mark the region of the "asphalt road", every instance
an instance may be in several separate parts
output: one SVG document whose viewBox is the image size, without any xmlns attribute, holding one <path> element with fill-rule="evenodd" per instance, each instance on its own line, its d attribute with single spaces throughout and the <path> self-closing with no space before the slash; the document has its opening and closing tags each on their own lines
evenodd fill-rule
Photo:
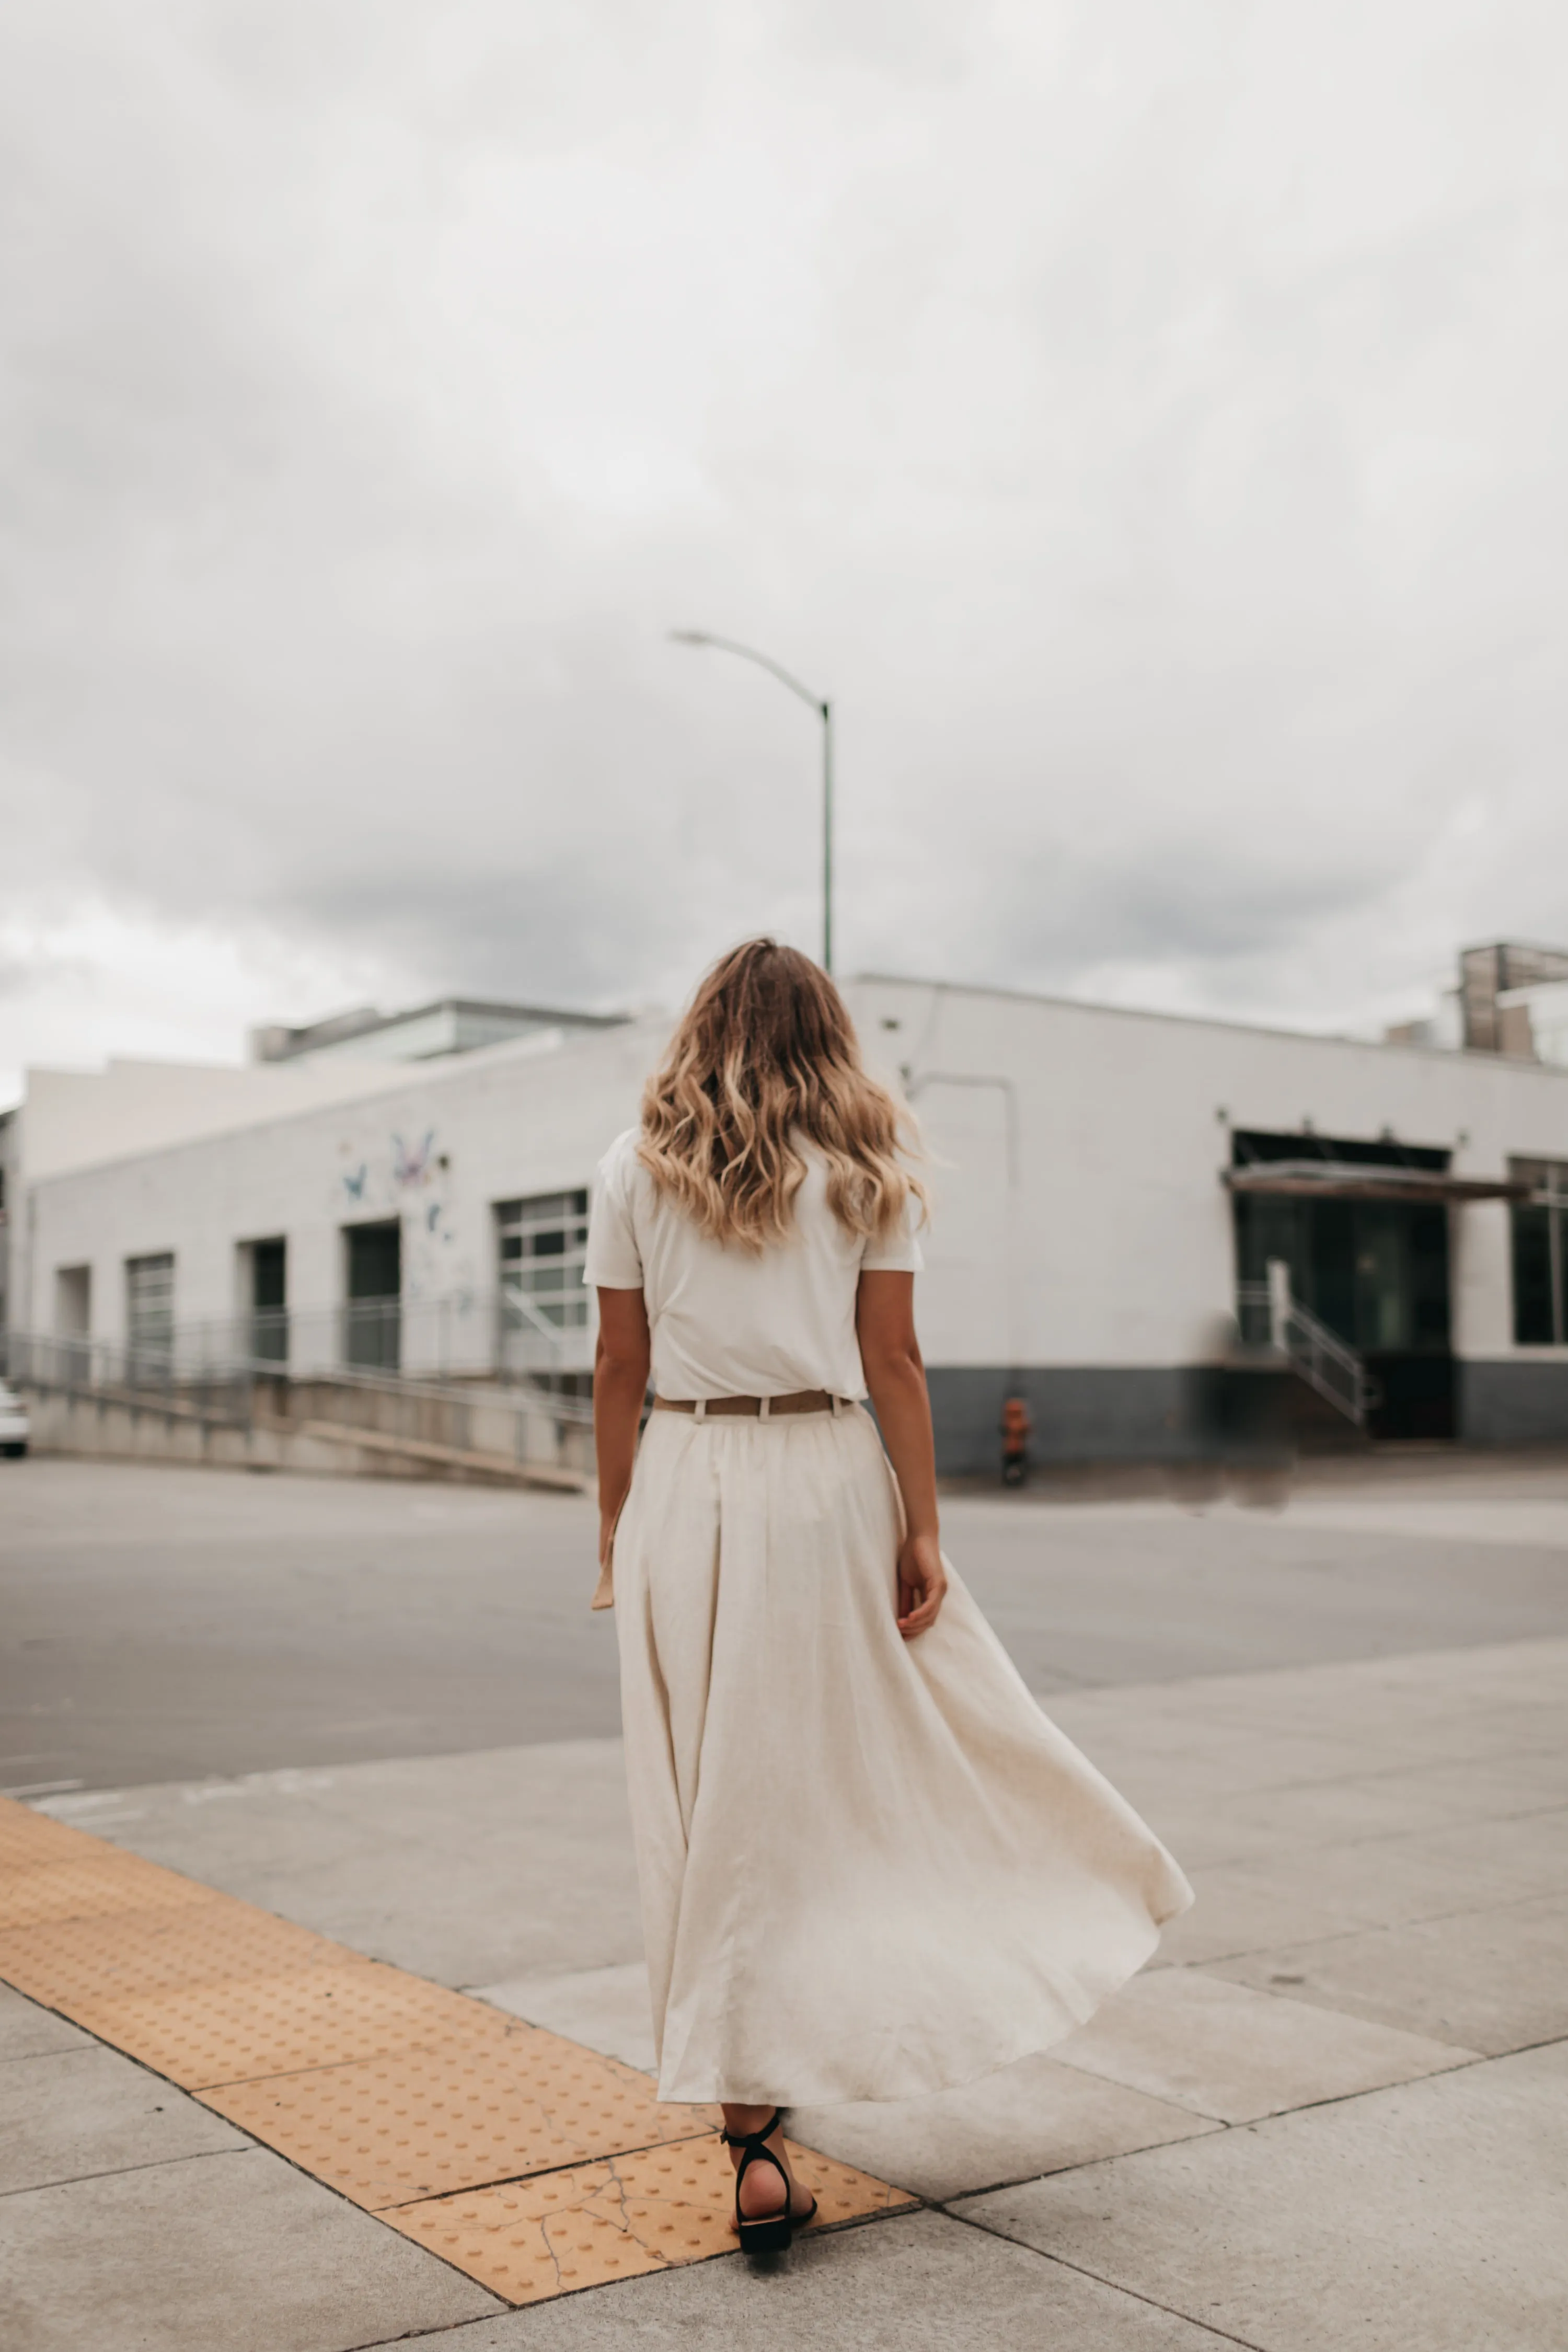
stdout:
<svg viewBox="0 0 1568 2352">
<path fill-rule="evenodd" d="M 613 1625 L 588 1613 L 595 1515 L 581 1498 L 384 1482 L 274 1477 L 153 1466 L 39 1459 L 0 1465 L 0 1790 L 106 1787 L 485 1748 L 613 1733 L 619 1726 Z M 1225 1507 L 1200 1516 L 1161 1499 L 1065 1504 L 1032 1498 L 955 1496 L 945 1509 L 946 1545 L 1035 1690 L 1127 1684 L 1514 1640 L 1568 1632 L 1568 1472 L 1561 1465 L 1405 1465 L 1313 1485 L 1279 1515 Z"/>
</svg>

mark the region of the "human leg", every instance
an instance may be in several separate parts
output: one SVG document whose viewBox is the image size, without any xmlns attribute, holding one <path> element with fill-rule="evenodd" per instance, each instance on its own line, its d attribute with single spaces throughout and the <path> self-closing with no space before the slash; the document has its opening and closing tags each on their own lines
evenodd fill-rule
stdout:
<svg viewBox="0 0 1568 2352">
<path fill-rule="evenodd" d="M 791 2221 L 798 2226 L 815 2217 L 816 2200 L 795 2179 L 783 2133 L 782 2112 L 773 2106 L 722 2103 L 725 2138 L 738 2179 L 736 2224 L 784 2216 L 786 2201 Z M 747 2160 L 748 2143 L 758 2151 Z"/>
</svg>

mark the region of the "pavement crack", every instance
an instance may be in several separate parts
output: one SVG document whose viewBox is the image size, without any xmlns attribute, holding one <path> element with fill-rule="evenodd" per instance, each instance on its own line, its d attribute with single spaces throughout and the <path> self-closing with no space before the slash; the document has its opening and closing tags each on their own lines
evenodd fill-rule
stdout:
<svg viewBox="0 0 1568 2352">
<path fill-rule="evenodd" d="M 564 2281 L 558 2256 L 552 2242 L 548 2219 L 542 2218 L 538 2224 L 541 2238 L 552 2266 L 555 2279 L 555 2290 L 558 2294 L 564 2291 Z"/>
<path fill-rule="evenodd" d="M 668 2260 L 633 2224 L 627 2201 L 627 2187 L 620 2175 L 616 2158 L 605 2158 L 604 2162 L 609 2177 L 605 2192 L 613 2191 L 613 2204 L 618 2218 L 618 2225 L 625 2235 L 662 2264 Z"/>
</svg>

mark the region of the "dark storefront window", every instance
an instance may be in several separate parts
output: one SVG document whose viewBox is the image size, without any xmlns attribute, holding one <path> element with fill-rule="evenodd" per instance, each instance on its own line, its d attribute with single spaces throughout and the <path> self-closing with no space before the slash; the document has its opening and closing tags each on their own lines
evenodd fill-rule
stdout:
<svg viewBox="0 0 1568 2352">
<path fill-rule="evenodd" d="M 1242 1194 L 1236 1201 L 1238 1274 L 1242 1286 L 1256 1287 L 1267 1282 L 1268 1261 L 1281 1258 L 1290 1266 L 1291 1294 L 1333 1332 L 1363 1355 L 1445 1353 L 1450 1345 L 1447 1217 L 1443 1205 L 1282 1199 Z"/>
<path fill-rule="evenodd" d="M 287 1248 L 285 1240 L 279 1236 L 249 1244 L 251 1303 L 250 1356 L 257 1361 L 286 1364 L 289 1354 L 287 1297 Z"/>
<path fill-rule="evenodd" d="M 1283 1259 L 1289 1266 L 1292 1295 L 1348 1344 L 1365 1355 L 1442 1353 L 1450 1346 L 1447 1213 L 1444 1203 L 1256 1193 L 1237 1194 L 1237 1276 L 1244 1286 L 1262 1285 L 1269 1259 Z M 1321 1159 L 1349 1168 L 1440 1174 L 1447 1167 L 1447 1152 L 1434 1149 L 1312 1137 L 1239 1133 L 1234 1138 L 1236 1164 L 1247 1166 Z"/>
<path fill-rule="evenodd" d="M 1449 1155 L 1441 1149 L 1333 1138 L 1237 1131 L 1233 1137 L 1234 1165 L 1253 1168 L 1320 1160 L 1345 1172 L 1337 1193 L 1325 1184 L 1326 1198 L 1297 1192 L 1240 1191 L 1235 1196 L 1237 1261 L 1243 1336 L 1255 1343 L 1268 1337 L 1268 1315 L 1261 1297 L 1271 1259 L 1289 1265 L 1292 1297 L 1360 1356 L 1375 1380 L 1380 1399 L 1370 1427 L 1378 1436 L 1442 1438 L 1453 1433 L 1448 1212 L 1443 1200 L 1358 1197 L 1353 1181 L 1360 1173 L 1439 1177 L 1447 1171 Z"/>
<path fill-rule="evenodd" d="M 401 1361 L 401 1229 L 396 1220 L 346 1228 L 346 1300 L 342 1309 L 342 1358 L 347 1364 L 387 1371 L 398 1371 Z"/>
<path fill-rule="evenodd" d="M 1568 1163 L 1517 1160 L 1510 1162 L 1510 1176 L 1531 1186 L 1536 1197 L 1511 1209 L 1512 1276 L 1515 1343 L 1521 1345 L 1568 1345 Z"/>
</svg>

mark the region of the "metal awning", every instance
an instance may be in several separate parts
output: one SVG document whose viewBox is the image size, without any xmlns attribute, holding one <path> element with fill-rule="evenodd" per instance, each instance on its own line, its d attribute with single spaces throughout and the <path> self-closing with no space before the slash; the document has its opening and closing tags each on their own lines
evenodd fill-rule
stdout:
<svg viewBox="0 0 1568 2352">
<path fill-rule="evenodd" d="M 1457 1202 L 1500 1200 L 1525 1202 L 1534 1197 L 1537 1188 L 1527 1181 L 1500 1178 L 1462 1177 L 1444 1171 L 1315 1160 L 1252 1162 L 1222 1171 L 1221 1181 L 1234 1192 L 1269 1195 L 1353 1200 Z"/>
</svg>

